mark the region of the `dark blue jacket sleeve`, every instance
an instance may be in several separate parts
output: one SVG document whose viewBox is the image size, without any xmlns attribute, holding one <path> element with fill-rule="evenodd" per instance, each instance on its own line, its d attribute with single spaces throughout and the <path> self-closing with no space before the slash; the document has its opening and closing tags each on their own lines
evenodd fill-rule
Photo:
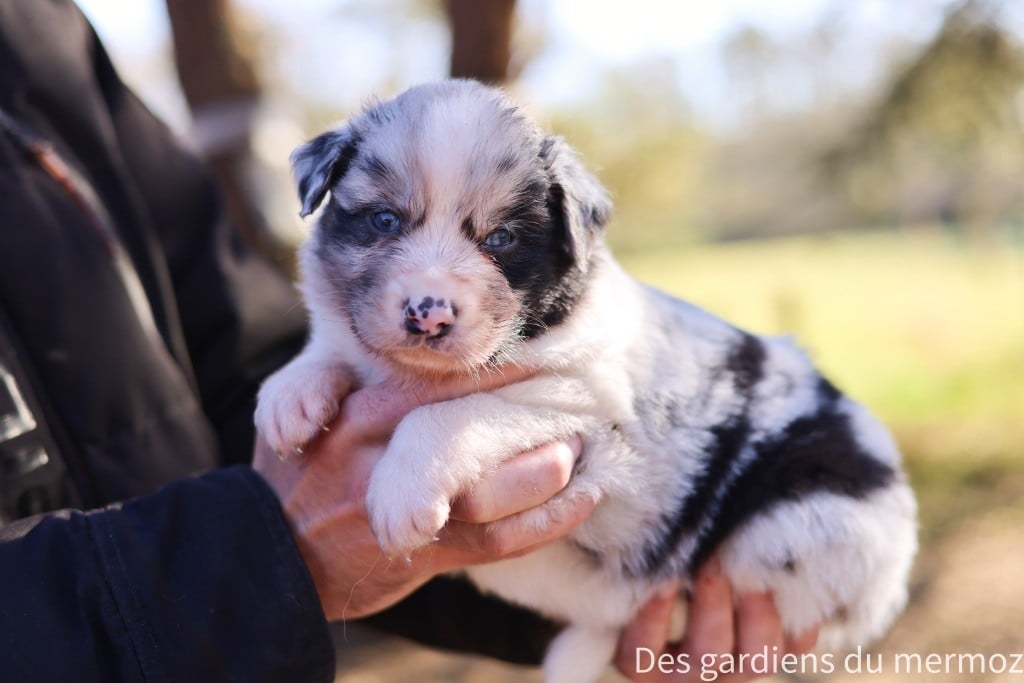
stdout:
<svg viewBox="0 0 1024 683">
<path fill-rule="evenodd" d="M 0 530 L 0 583 L 4 588 L 0 608 L 0 680 L 27 683 L 35 681 L 114 682 L 331 681 L 334 673 L 334 656 L 330 635 L 312 582 L 279 509 L 277 500 L 258 474 L 246 467 L 236 467 L 173 483 L 154 494 L 94 512 L 67 511 L 22 521 Z"/>
</svg>

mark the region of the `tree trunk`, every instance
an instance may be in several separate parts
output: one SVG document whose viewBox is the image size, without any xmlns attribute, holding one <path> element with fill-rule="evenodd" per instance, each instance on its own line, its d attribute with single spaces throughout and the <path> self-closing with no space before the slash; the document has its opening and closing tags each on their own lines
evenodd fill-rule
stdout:
<svg viewBox="0 0 1024 683">
<path fill-rule="evenodd" d="M 515 4 L 515 0 L 446 0 L 447 12 L 452 33 L 452 46 L 450 72 L 452 77 L 476 79 L 486 83 L 499 84 L 508 80 L 511 55 L 511 43 Z"/>
<path fill-rule="evenodd" d="M 251 57 L 240 43 L 231 13 L 230 0 L 165 0 L 171 25 L 178 78 L 191 113 L 193 138 L 206 162 L 217 176 L 222 188 L 228 216 L 236 228 L 247 241 L 280 265 L 285 258 L 267 228 L 259 202 L 246 180 L 250 164 L 254 163 L 251 152 L 251 135 L 261 96 L 261 85 Z"/>
<path fill-rule="evenodd" d="M 259 98 L 260 86 L 250 58 L 243 52 L 234 36 L 228 0 L 165 0 L 172 28 L 176 64 L 180 82 L 190 107 L 194 110 L 206 105 L 227 100 Z"/>
</svg>

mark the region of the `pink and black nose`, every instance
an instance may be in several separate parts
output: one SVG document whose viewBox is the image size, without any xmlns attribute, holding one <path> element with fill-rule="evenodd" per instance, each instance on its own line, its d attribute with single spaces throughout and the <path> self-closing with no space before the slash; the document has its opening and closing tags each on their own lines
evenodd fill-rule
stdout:
<svg viewBox="0 0 1024 683">
<path fill-rule="evenodd" d="M 453 302 L 447 299 L 441 298 L 436 299 L 430 296 L 425 296 L 417 303 L 407 299 L 404 303 L 404 328 L 412 335 L 424 335 L 429 339 L 435 339 L 440 338 L 450 333 L 455 321 L 457 310 Z"/>
</svg>

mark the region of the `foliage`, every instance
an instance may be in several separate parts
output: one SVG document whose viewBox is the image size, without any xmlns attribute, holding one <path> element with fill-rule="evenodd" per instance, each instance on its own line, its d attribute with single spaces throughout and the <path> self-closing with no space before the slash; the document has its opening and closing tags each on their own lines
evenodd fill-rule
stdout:
<svg viewBox="0 0 1024 683">
<path fill-rule="evenodd" d="M 701 200 L 706 179 L 701 172 L 709 140 L 697 130 L 687 113 L 686 101 L 678 89 L 671 87 L 677 80 L 671 64 L 654 58 L 606 75 L 603 89 L 582 108 L 567 110 L 554 114 L 549 127 L 562 135 L 583 155 L 586 165 L 597 173 L 612 194 L 620 224 L 630 228 L 613 233 L 613 242 L 621 249 L 642 249 L 654 246 L 692 241 L 706 219 L 705 204 Z"/>
<path fill-rule="evenodd" d="M 744 25 L 723 40 L 720 60 L 730 80 L 732 110 L 712 121 L 695 116 L 676 61 L 652 55 L 603 76 L 603 88 L 585 103 L 555 114 L 556 127 L 581 149 L 612 190 L 622 218 L 633 230 L 614 239 L 621 248 L 640 248 L 701 238 L 731 239 L 873 226 L 945 222 L 953 232 L 982 232 L 1024 222 L 1024 80 L 1024 46 L 999 11 L 1007 3 L 966 0 L 949 12 L 933 36 L 914 46 L 907 37 L 893 39 L 879 75 L 869 84 L 857 82 L 857 62 L 837 58 L 842 25 L 830 17 L 786 42 Z"/>
<path fill-rule="evenodd" d="M 1013 179 L 1024 175 L 1024 109 L 1021 104 L 1024 93 L 1024 47 L 998 23 L 988 4 L 969 0 L 948 15 L 937 35 L 913 60 L 898 72 L 886 92 L 845 140 L 823 157 L 827 169 L 844 182 L 850 199 L 869 220 L 896 214 L 910 220 L 989 220 L 1020 215 L 1024 191 Z"/>
</svg>

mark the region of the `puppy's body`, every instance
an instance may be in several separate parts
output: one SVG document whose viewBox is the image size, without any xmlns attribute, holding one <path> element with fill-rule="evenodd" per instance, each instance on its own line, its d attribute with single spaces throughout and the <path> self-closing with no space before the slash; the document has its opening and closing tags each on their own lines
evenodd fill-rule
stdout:
<svg viewBox="0 0 1024 683">
<path fill-rule="evenodd" d="M 416 377 L 478 371 L 501 362 L 535 368 L 534 378 L 495 391 L 419 408 L 402 420 L 371 479 L 367 499 L 371 522 L 385 552 L 404 556 L 429 542 L 447 520 L 450 500 L 517 451 L 581 433 L 585 448 L 569 485 L 550 505 L 534 510 L 523 521 L 543 527 L 575 496 L 599 500 L 593 515 L 568 539 L 517 559 L 472 568 L 467 573 L 480 587 L 570 624 L 549 650 L 544 666 L 552 682 L 596 679 L 612 655 L 617 633 L 661 581 L 688 576 L 713 552 L 720 552 L 724 572 L 737 590 L 772 590 L 786 631 L 793 634 L 823 622 L 823 646 L 858 644 L 881 633 L 904 605 L 907 573 L 916 547 L 914 499 L 899 469 L 899 454 L 885 430 L 858 405 L 839 394 L 789 341 L 748 335 L 695 308 L 635 283 L 615 264 L 599 235 L 610 209 L 601 189 L 558 139 L 545 138 L 499 93 L 468 82 L 414 88 L 396 100 L 369 108 L 346 127 L 315 139 L 293 157 L 306 213 L 332 192 L 312 238 L 302 249 L 303 287 L 314 328 L 307 349 L 262 388 L 256 422 L 273 446 L 283 453 L 308 441 L 332 415 L 344 390 L 396 375 Z"/>
</svg>

